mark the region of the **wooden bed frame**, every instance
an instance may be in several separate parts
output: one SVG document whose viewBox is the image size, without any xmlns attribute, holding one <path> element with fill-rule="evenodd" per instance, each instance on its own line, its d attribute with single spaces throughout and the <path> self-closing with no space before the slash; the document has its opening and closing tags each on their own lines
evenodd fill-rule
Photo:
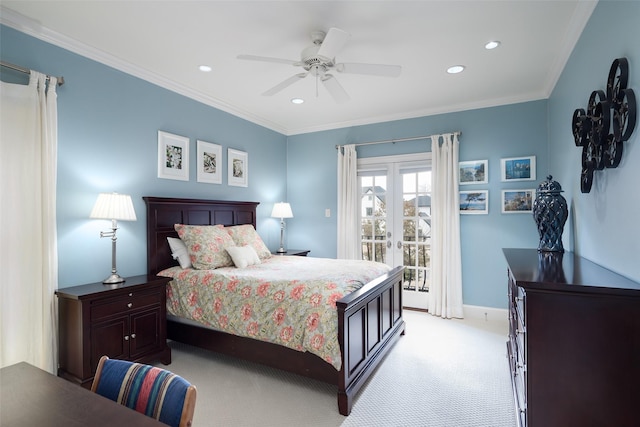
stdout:
<svg viewBox="0 0 640 427">
<path fill-rule="evenodd" d="M 397 267 L 354 292 L 337 301 L 338 321 L 338 335 L 342 359 L 342 367 L 339 371 L 316 355 L 257 340 L 233 335 L 207 328 L 169 320 L 167 330 L 169 339 L 266 365 L 337 385 L 339 413 L 349 415 L 356 394 L 406 329 L 402 314 L 402 285 L 403 267 Z M 256 226 L 256 202 L 217 201 L 173 198 L 143 197 L 147 207 L 147 273 L 153 275 L 166 268 L 177 265 L 170 252 L 166 237 L 177 237 L 173 224 L 207 225 L 222 224 L 226 226 L 245 224 Z"/>
</svg>

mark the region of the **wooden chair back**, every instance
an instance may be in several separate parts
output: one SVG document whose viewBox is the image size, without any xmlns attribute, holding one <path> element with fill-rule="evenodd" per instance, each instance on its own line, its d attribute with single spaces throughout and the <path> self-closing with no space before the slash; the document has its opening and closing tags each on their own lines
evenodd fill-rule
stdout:
<svg viewBox="0 0 640 427">
<path fill-rule="evenodd" d="M 98 364 L 95 376 L 91 387 L 92 391 L 171 426 L 176 427 L 190 427 L 192 423 L 196 400 L 196 387 L 181 377 L 167 370 L 139 363 L 114 359 L 110 359 L 106 356 L 102 356 Z"/>
</svg>

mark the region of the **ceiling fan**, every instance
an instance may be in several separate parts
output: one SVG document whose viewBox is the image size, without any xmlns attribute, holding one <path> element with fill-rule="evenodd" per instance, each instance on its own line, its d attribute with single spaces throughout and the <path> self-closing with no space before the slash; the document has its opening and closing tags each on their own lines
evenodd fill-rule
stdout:
<svg viewBox="0 0 640 427">
<path fill-rule="evenodd" d="M 335 56 L 344 46 L 350 37 L 349 33 L 337 28 L 330 28 L 328 33 L 321 31 L 315 31 L 311 33 L 312 45 L 303 50 L 298 61 L 278 58 L 250 55 L 238 55 L 237 59 L 281 63 L 303 68 L 305 72 L 297 73 L 261 94 L 265 96 L 271 96 L 281 91 L 296 82 L 305 78 L 310 74 L 316 78 L 316 95 L 318 81 L 321 82 L 337 103 L 345 103 L 351 98 L 331 72 L 358 74 L 392 77 L 398 77 L 401 72 L 401 67 L 397 65 L 391 65 L 360 63 L 336 63 Z"/>
</svg>

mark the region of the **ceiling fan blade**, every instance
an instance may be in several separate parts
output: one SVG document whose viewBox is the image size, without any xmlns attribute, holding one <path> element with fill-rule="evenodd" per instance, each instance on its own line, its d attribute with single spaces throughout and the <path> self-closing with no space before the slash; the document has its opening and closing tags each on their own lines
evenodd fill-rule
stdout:
<svg viewBox="0 0 640 427">
<path fill-rule="evenodd" d="M 402 67 L 397 65 L 370 64 L 362 63 L 341 63 L 336 65 L 336 70 L 341 73 L 358 74 L 392 77 L 398 77 L 401 73 Z"/>
<path fill-rule="evenodd" d="M 350 97 L 334 76 L 330 74 L 325 74 L 322 79 L 322 82 L 327 90 L 331 95 L 337 103 L 341 104 L 346 102 L 350 100 Z"/>
<path fill-rule="evenodd" d="M 308 73 L 299 73 L 292 76 L 270 89 L 261 94 L 264 96 L 271 96 L 281 91 L 287 87 L 300 80 L 306 77 Z"/>
<path fill-rule="evenodd" d="M 338 52 L 342 49 L 350 37 L 350 34 L 344 31 L 337 28 L 330 28 L 323 41 L 317 53 L 318 56 L 325 58 L 329 61 L 333 60 Z"/>
<path fill-rule="evenodd" d="M 299 65 L 300 63 L 299 61 L 277 58 L 260 56 L 252 55 L 248 55 L 242 54 L 237 56 L 237 59 L 250 60 L 266 62 L 281 63 L 292 65 Z"/>
</svg>

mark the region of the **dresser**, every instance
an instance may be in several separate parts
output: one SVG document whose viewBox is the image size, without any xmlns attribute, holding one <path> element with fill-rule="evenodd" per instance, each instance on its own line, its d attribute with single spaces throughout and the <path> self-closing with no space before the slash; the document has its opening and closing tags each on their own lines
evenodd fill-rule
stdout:
<svg viewBox="0 0 640 427">
<path fill-rule="evenodd" d="M 58 375 L 89 388 L 92 382 L 99 359 L 103 355 L 113 358 L 146 363 L 157 360 L 165 364 L 171 364 L 171 351 L 166 342 L 166 284 L 172 279 L 163 277 L 142 275 L 126 278 L 126 282 L 115 285 L 105 285 L 100 282 L 56 290 L 59 309 L 59 360 Z"/>
<path fill-rule="evenodd" d="M 504 249 L 508 270 L 509 332 L 507 348 L 519 427 L 590 426 L 639 426 L 640 422 L 637 406 L 640 401 L 640 284 L 617 274 L 572 253 L 540 253 L 535 249 Z"/>
</svg>

